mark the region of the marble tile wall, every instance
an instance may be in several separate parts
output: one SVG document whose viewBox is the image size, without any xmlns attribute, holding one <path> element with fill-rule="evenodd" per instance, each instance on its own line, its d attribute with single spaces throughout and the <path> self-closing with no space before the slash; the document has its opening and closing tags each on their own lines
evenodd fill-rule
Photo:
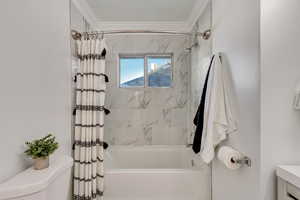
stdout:
<svg viewBox="0 0 300 200">
<path fill-rule="evenodd" d="M 105 141 L 113 145 L 173 145 L 186 144 L 188 136 L 189 95 L 190 85 L 190 76 L 189 72 L 190 64 L 190 54 L 184 51 L 185 47 L 189 46 L 189 38 L 185 36 L 153 35 L 121 35 L 107 36 L 106 40 L 108 48 L 108 53 L 106 59 L 106 72 L 110 79 L 110 81 L 107 86 L 106 107 L 111 110 L 111 114 L 107 115 L 105 121 Z M 119 54 L 139 54 L 142 53 L 173 53 L 174 66 L 173 67 L 173 88 L 119 88 L 118 79 L 118 59 Z"/>
</svg>

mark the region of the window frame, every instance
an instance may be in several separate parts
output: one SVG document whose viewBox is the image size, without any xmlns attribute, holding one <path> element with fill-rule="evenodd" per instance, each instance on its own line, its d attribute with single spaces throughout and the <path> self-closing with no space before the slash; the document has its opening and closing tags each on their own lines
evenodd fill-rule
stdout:
<svg viewBox="0 0 300 200">
<path fill-rule="evenodd" d="M 174 57 L 173 53 L 139 53 L 133 54 L 127 53 L 129 54 L 120 53 L 118 56 L 118 77 L 117 81 L 118 88 L 125 89 L 130 89 L 157 88 L 164 88 L 168 89 L 169 88 L 173 88 L 174 76 Z M 121 59 L 123 58 L 143 58 L 144 60 L 144 85 L 142 86 L 122 87 L 121 84 Z M 157 86 L 149 86 L 148 79 L 149 76 L 148 71 L 148 59 L 150 58 L 170 58 L 171 60 L 171 72 L 170 77 L 171 75 L 171 81 L 170 86 L 165 86 L 161 87 Z"/>
</svg>

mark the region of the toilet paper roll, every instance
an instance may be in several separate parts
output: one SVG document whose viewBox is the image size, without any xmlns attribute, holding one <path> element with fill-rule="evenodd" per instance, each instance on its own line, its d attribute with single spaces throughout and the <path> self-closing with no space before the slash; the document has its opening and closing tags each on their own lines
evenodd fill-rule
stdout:
<svg viewBox="0 0 300 200">
<path fill-rule="evenodd" d="M 233 170 L 238 169 L 241 167 L 241 164 L 234 162 L 231 161 L 234 160 L 242 159 L 243 155 L 241 153 L 234 149 L 228 146 L 221 146 L 218 150 L 217 155 L 218 159 L 228 168 Z"/>
</svg>

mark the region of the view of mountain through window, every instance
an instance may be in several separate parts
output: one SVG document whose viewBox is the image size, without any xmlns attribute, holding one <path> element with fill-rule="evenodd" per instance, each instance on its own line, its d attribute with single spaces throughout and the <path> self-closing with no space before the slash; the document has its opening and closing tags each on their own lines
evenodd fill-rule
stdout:
<svg viewBox="0 0 300 200">
<path fill-rule="evenodd" d="M 120 57 L 120 87 L 126 88 L 131 87 L 171 87 L 172 79 L 172 60 L 171 55 L 165 56 L 167 55 L 159 56 L 146 56 L 140 57 Z"/>
<path fill-rule="evenodd" d="M 171 58 L 169 57 L 150 57 L 152 58 L 148 58 L 148 86 L 151 87 L 170 87 L 171 85 L 171 78 L 172 73 L 171 68 Z"/>
</svg>

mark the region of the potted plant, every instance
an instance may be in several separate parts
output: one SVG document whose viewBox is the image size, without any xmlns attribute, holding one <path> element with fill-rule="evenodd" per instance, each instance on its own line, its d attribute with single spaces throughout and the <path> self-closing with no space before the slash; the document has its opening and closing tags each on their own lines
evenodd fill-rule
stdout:
<svg viewBox="0 0 300 200">
<path fill-rule="evenodd" d="M 39 170 L 47 168 L 49 165 L 49 155 L 53 153 L 58 147 L 58 143 L 55 141 L 55 137 L 51 134 L 48 134 L 48 135 L 40 139 L 34 140 L 30 142 L 26 142 L 25 144 L 26 144 L 28 148 L 24 153 L 33 158 L 34 160 L 34 169 Z"/>
</svg>

